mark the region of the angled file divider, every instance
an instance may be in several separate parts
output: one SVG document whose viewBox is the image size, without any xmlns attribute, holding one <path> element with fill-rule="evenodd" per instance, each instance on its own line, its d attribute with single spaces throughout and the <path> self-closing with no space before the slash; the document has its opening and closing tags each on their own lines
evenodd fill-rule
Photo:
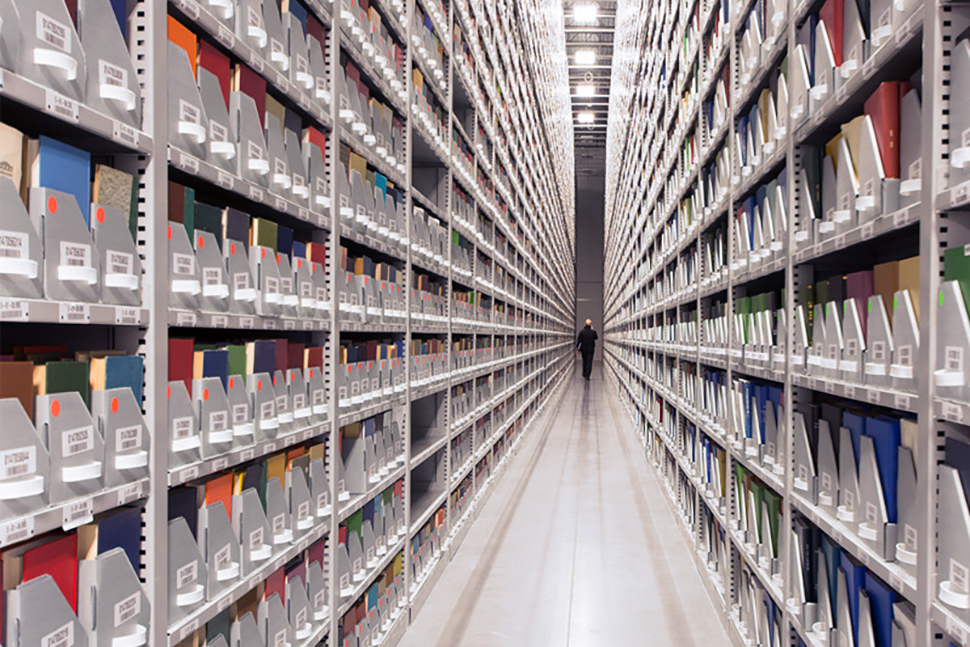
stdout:
<svg viewBox="0 0 970 647">
<path fill-rule="evenodd" d="M 234 314 L 245 315 L 256 315 L 255 303 L 259 295 L 258 289 L 251 269 L 246 245 L 239 241 L 228 239 L 225 243 L 222 251 L 225 258 L 227 273 L 231 288 L 231 297 L 228 302 L 229 312 Z"/>
<path fill-rule="evenodd" d="M 257 619 L 257 625 L 264 645 L 277 645 L 283 647 L 288 647 L 293 644 L 293 631 L 288 621 L 286 612 L 284 608 L 279 594 L 273 592 L 271 596 L 261 601 L 258 606 Z"/>
<path fill-rule="evenodd" d="M 169 457 L 168 464 L 170 469 L 199 461 L 201 457 L 202 437 L 196 412 L 183 381 L 179 380 L 168 383 L 167 391 L 168 425 L 170 434 Z"/>
<path fill-rule="evenodd" d="M 207 582 L 207 571 L 198 546 L 184 517 L 178 517 L 168 522 L 168 580 L 169 584 L 168 619 L 170 625 L 176 623 L 199 606 L 205 598 Z"/>
<path fill-rule="evenodd" d="M 266 643 L 259 629 L 256 619 L 251 612 L 247 612 L 236 620 L 232 625 L 231 630 L 231 638 L 230 640 L 232 647 L 265 647 Z"/>
<path fill-rule="evenodd" d="M 240 545 L 233 531 L 230 519 L 222 501 L 216 501 L 203 507 L 199 512 L 199 532 L 202 539 L 200 544 L 207 569 L 206 589 L 206 600 L 214 600 L 223 591 L 236 582 L 242 574 L 242 558 Z"/>
<path fill-rule="evenodd" d="M 208 458 L 226 453 L 234 447 L 236 438 L 232 428 L 232 414 L 227 397 L 220 378 L 211 377 L 193 380 L 192 385 L 192 397 L 200 427 L 202 442 L 202 458 Z"/>
<path fill-rule="evenodd" d="M 25 27 L 20 33 L 20 44 L 16 70 L 21 75 L 70 99 L 80 101 L 84 99 L 88 71 L 85 53 L 66 5 L 56 0 L 41 0 L 29 6 L 19 6 L 19 23 Z M 58 111 L 76 111 L 77 107 L 58 100 L 50 107 Z"/>
<path fill-rule="evenodd" d="M 171 142 L 180 149 L 200 159 L 207 159 L 208 122 L 203 104 L 188 56 L 184 49 L 172 42 L 168 42 L 168 72 L 169 76 L 168 99 L 168 124 Z"/>
<path fill-rule="evenodd" d="M 287 621 L 292 629 L 293 639 L 298 642 L 306 641 L 312 634 L 314 629 L 309 600 L 307 596 L 307 589 L 299 576 L 293 576 L 286 582 L 286 609 Z"/>
<path fill-rule="evenodd" d="M 39 433 L 46 439 L 51 459 L 51 503 L 59 503 L 95 493 L 104 488 L 104 473 L 105 451 L 104 440 L 79 393 L 70 392 L 35 397 L 35 417 Z"/>
<path fill-rule="evenodd" d="M 965 497 L 960 473 L 955 469 L 947 465 L 940 465 L 939 474 L 938 561 L 941 567 L 938 577 L 938 585 L 937 598 L 959 617 L 965 620 L 970 618 L 970 591 L 968 587 L 967 570 L 970 563 L 970 514 Z"/>
<path fill-rule="evenodd" d="M 289 195 L 292 187 L 292 180 L 283 138 L 283 127 L 276 116 L 271 113 L 267 112 L 265 116 L 264 134 L 269 158 L 270 172 L 269 176 L 271 189 L 278 195 Z"/>
<path fill-rule="evenodd" d="M 207 151 L 208 150 L 207 160 L 214 165 L 227 173 L 236 174 L 237 170 L 237 163 L 235 159 L 237 154 L 236 142 L 231 139 L 232 132 L 229 114 L 218 78 L 211 72 L 200 65 L 197 70 L 199 93 L 208 123 Z"/>
<path fill-rule="evenodd" d="M 169 306 L 176 309 L 187 310 L 195 312 L 200 310 L 202 299 L 202 276 L 195 253 L 187 232 L 181 224 L 170 221 L 168 225 L 168 253 L 170 284 Z"/>
<path fill-rule="evenodd" d="M 199 269 L 201 281 L 201 296 L 199 302 L 199 309 L 204 312 L 226 312 L 229 304 L 230 288 L 227 279 L 224 260 L 215 236 L 210 232 L 197 229 L 193 235 L 194 240 L 195 262 Z"/>
<path fill-rule="evenodd" d="M 91 223 L 91 231 L 103 271 L 103 283 L 100 296 L 101 303 L 134 306 L 141 306 L 141 284 L 142 268 L 141 261 L 133 240 L 129 234 L 128 224 L 123 213 L 116 207 L 101 205 L 93 202 L 90 209 L 93 216 Z"/>
<path fill-rule="evenodd" d="M 0 452 L 2 452 L 4 469 L 0 473 L 0 519 L 23 515 L 46 507 L 50 500 L 49 496 L 51 479 L 50 468 L 50 456 L 46 445 L 18 401 L 11 398 L 0 400 L 0 416 L 4 421 L 5 431 L 0 438 Z"/>
<path fill-rule="evenodd" d="M 116 548 L 98 555 L 95 559 L 81 560 L 78 566 L 78 619 L 85 628 L 91 647 L 139 647 L 148 644 L 148 631 L 150 620 L 150 603 L 123 548 Z"/>
<path fill-rule="evenodd" d="M 71 194 L 44 188 L 31 188 L 29 199 L 30 218 L 36 230 L 41 233 L 44 252 L 44 292 L 47 299 L 96 303 L 100 300 L 101 284 L 101 259 L 96 252 L 91 232 L 86 225 L 75 197 Z"/>
<path fill-rule="evenodd" d="M 273 555 L 271 530 L 257 491 L 250 488 L 245 490 L 239 495 L 234 495 L 232 502 L 232 522 L 233 528 L 242 550 L 243 576 L 247 575 L 263 565 Z"/>
<path fill-rule="evenodd" d="M 259 187 L 269 188 L 270 163 L 266 147 L 266 142 L 256 104 L 252 97 L 242 92 L 232 90 L 230 97 L 229 114 L 232 138 L 236 146 L 237 176 Z"/>
<path fill-rule="evenodd" d="M 104 440 L 105 451 L 104 480 L 105 487 L 114 488 L 149 477 L 149 455 L 151 439 L 149 432 L 141 413 L 141 408 L 130 388 L 122 387 L 91 392 L 91 413 L 98 424 L 98 428 Z"/>
<path fill-rule="evenodd" d="M 276 409 L 276 398 L 275 391 L 272 385 L 272 379 L 268 373 L 246 375 L 246 386 L 253 408 L 256 437 L 257 441 L 275 439 L 279 432 L 280 422 Z"/>
<path fill-rule="evenodd" d="M 113 8 L 109 0 L 83 0 L 77 3 L 77 19 L 80 41 L 87 59 L 87 79 L 84 102 L 95 110 L 110 116 L 134 128 L 140 128 L 142 107 L 141 92 L 136 74 L 126 45 L 117 24 Z"/>
<path fill-rule="evenodd" d="M 898 484 L 898 509 L 897 532 L 895 551 L 895 561 L 911 574 L 915 574 L 918 547 L 917 520 L 918 515 L 917 476 L 913 454 L 907 447 L 899 446 L 898 451 L 898 465 L 899 469 Z"/>
<path fill-rule="evenodd" d="M 3 0 L 0 4 L 0 25 L 0 58 L 0 67 L 7 69 L 17 69 L 17 63 L 20 52 L 19 48 L 20 40 L 19 26 L 20 15 L 16 5 L 12 0 Z M 6 29 L 2 28 L 6 24 Z"/>
<path fill-rule="evenodd" d="M 46 574 L 21 584 L 14 589 L 6 593 L 5 612 L 6 637 L 5 644 L 18 647 L 40 644 L 63 644 L 73 638 L 75 647 L 88 647 L 88 635 L 81 624 L 53 578 Z"/>
<path fill-rule="evenodd" d="M 44 293 L 44 271 L 45 267 L 43 239 L 34 225 L 20 198 L 18 190 L 8 178 L 0 178 L 0 200 L 5 206 L 0 215 L 0 226 L 4 231 L 3 248 L 5 252 L 0 261 L 0 295 L 12 297 L 41 298 Z"/>
</svg>

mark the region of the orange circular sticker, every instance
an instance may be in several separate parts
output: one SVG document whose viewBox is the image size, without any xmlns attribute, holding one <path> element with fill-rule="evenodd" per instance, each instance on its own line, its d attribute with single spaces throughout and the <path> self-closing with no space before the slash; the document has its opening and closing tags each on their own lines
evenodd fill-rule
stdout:
<svg viewBox="0 0 970 647">
<path fill-rule="evenodd" d="M 51 404 L 51 415 L 55 418 L 59 416 L 61 410 L 61 406 L 59 400 L 54 400 Z"/>
<path fill-rule="evenodd" d="M 105 212 L 103 207 L 98 207 L 96 211 L 96 216 L 97 220 L 99 223 L 103 223 L 105 219 Z"/>
<path fill-rule="evenodd" d="M 48 197 L 47 206 L 48 204 L 48 209 L 52 214 L 56 213 L 58 208 L 58 204 L 57 200 L 55 196 L 52 195 Z"/>
<path fill-rule="evenodd" d="M 119 408 L 119 400 L 116 398 L 112 398 L 111 404 L 110 406 L 112 413 L 117 413 Z"/>
<path fill-rule="evenodd" d="M 209 399 L 209 391 L 207 388 L 203 390 L 203 399 L 204 401 L 208 401 Z"/>
</svg>

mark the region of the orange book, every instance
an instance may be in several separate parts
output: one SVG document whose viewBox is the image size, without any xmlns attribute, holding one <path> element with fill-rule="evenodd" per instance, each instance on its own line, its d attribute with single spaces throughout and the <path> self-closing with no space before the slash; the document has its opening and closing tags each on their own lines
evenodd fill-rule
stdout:
<svg viewBox="0 0 970 647">
<path fill-rule="evenodd" d="M 215 478 L 206 482 L 206 496 L 205 501 L 207 506 L 218 501 L 222 502 L 226 510 L 227 514 L 231 516 L 232 507 L 231 507 L 233 491 L 233 474 L 229 473 Z"/>
<path fill-rule="evenodd" d="M 183 48 L 187 53 L 193 72 L 193 76 L 197 76 L 198 39 L 194 33 L 171 16 L 168 16 L 168 36 L 170 41 Z"/>
</svg>

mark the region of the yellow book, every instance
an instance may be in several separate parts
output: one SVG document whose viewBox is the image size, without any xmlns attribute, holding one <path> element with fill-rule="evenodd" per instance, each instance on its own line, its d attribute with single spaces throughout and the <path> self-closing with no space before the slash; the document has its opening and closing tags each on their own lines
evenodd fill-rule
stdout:
<svg viewBox="0 0 970 647">
<path fill-rule="evenodd" d="M 899 290 L 907 290 L 910 294 L 918 321 L 919 313 L 920 282 L 919 257 L 917 256 L 899 261 L 897 265 L 898 275 L 898 286 Z"/>
<path fill-rule="evenodd" d="M 285 453 L 280 453 L 268 458 L 265 463 L 265 470 L 267 486 L 269 485 L 269 481 L 274 478 L 279 479 L 279 485 L 282 489 L 284 483 L 287 464 L 287 457 Z"/>
<path fill-rule="evenodd" d="M 842 125 L 841 131 L 846 140 L 850 153 L 853 171 L 857 177 L 860 157 L 862 129 L 863 124 L 866 117 L 861 115 L 847 123 Z"/>
</svg>

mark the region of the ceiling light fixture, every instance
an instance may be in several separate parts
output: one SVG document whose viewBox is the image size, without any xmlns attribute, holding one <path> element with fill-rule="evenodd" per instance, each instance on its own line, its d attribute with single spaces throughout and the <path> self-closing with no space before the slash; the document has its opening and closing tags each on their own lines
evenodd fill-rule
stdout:
<svg viewBox="0 0 970 647">
<path fill-rule="evenodd" d="M 574 56 L 576 65 L 581 66 L 591 66 L 595 64 L 596 60 L 596 51 L 589 49 L 584 50 L 577 50 Z"/>
<path fill-rule="evenodd" d="M 594 114 L 591 112 L 580 112 L 577 116 L 578 122 L 581 124 L 592 124 L 594 121 Z"/>
<path fill-rule="evenodd" d="M 576 90 L 575 95 L 581 97 L 591 97 L 596 95 L 596 90 L 595 86 L 586 84 L 576 86 Z"/>
<path fill-rule="evenodd" d="M 596 21 L 598 14 L 598 4 L 591 2 L 583 2 L 574 6 L 573 11 L 573 18 L 575 22 L 582 24 L 590 24 Z"/>
</svg>

